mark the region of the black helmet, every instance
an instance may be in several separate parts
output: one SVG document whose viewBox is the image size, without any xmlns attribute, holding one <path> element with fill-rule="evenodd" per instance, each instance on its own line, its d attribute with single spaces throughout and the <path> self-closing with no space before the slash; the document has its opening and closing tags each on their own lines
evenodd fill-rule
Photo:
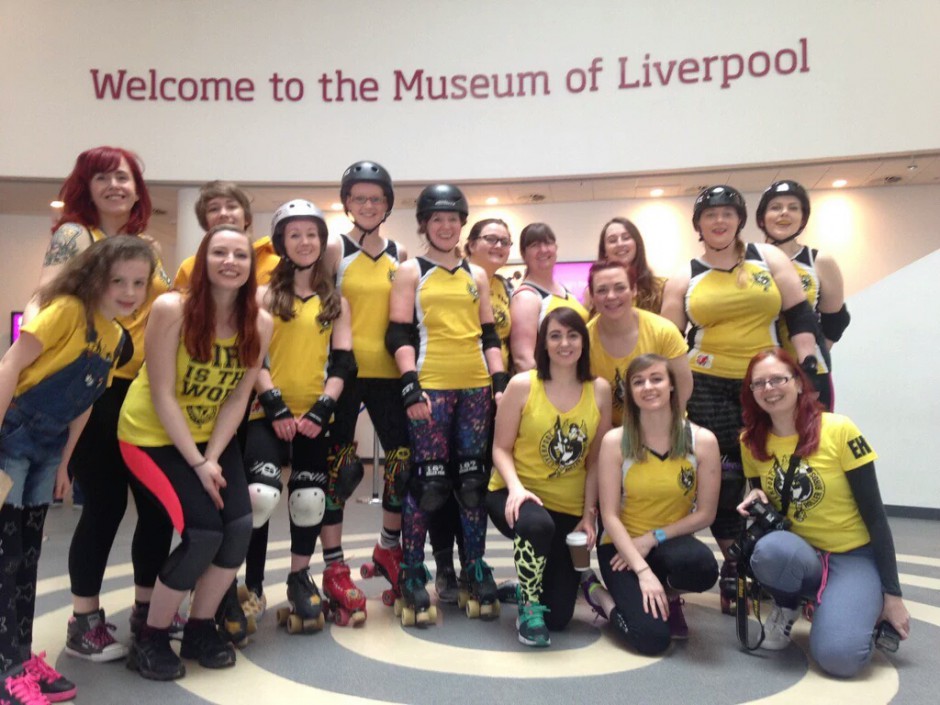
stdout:
<svg viewBox="0 0 940 705">
<path fill-rule="evenodd" d="M 425 188 L 419 196 L 416 202 L 416 216 L 419 223 L 428 219 L 430 212 L 456 212 L 460 214 L 462 224 L 466 223 L 469 211 L 467 201 L 460 189 L 450 184 L 437 184 Z"/>
<path fill-rule="evenodd" d="M 695 200 L 692 219 L 694 230 L 699 231 L 699 220 L 702 213 L 707 208 L 723 206 L 733 207 L 736 211 L 740 220 L 739 226 L 736 234 L 740 233 L 747 221 L 747 211 L 744 197 L 737 189 L 726 185 L 710 186 L 703 190 Z"/>
<path fill-rule="evenodd" d="M 390 174 L 382 165 L 369 161 L 360 161 L 353 164 L 346 169 L 341 179 L 340 198 L 345 207 L 346 200 L 353 185 L 360 183 L 372 183 L 381 187 L 387 201 L 386 217 L 391 213 L 394 203 L 394 193 Z"/>
<path fill-rule="evenodd" d="M 759 228 L 766 233 L 764 222 L 764 217 L 770 201 L 779 196 L 792 196 L 798 199 L 801 205 L 802 213 L 802 222 L 798 230 L 786 240 L 796 238 L 806 227 L 810 213 L 810 201 L 807 192 L 803 186 L 794 180 L 782 180 L 773 183 L 762 195 L 756 210 L 756 221 Z"/>
<path fill-rule="evenodd" d="M 284 245 L 284 231 L 287 223 L 291 220 L 298 218 L 306 218 L 314 220 L 318 225 L 321 244 L 321 255 L 325 251 L 328 234 L 328 228 L 322 212 L 319 208 L 312 203 L 303 199 L 295 199 L 281 205 L 275 212 L 272 220 L 271 233 L 271 239 L 276 253 L 283 258 L 287 257 L 286 249 Z"/>
</svg>

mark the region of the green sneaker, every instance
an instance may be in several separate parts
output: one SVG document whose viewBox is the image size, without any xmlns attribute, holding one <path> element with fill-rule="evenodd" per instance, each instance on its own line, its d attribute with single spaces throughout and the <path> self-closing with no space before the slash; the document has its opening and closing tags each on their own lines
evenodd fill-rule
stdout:
<svg viewBox="0 0 940 705">
<path fill-rule="evenodd" d="M 527 646 L 546 647 L 551 643 L 549 632 L 542 615 L 550 609 L 538 603 L 519 604 L 519 615 L 516 621 L 519 642 Z"/>
</svg>

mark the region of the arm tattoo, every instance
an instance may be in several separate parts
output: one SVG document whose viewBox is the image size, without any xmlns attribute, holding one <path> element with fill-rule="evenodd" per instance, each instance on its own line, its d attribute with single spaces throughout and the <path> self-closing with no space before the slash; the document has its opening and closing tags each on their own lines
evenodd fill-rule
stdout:
<svg viewBox="0 0 940 705">
<path fill-rule="evenodd" d="M 53 235 L 42 266 L 52 266 L 64 264 L 76 256 L 79 252 L 77 238 L 84 230 L 73 225 L 65 225 L 57 229 Z"/>
</svg>

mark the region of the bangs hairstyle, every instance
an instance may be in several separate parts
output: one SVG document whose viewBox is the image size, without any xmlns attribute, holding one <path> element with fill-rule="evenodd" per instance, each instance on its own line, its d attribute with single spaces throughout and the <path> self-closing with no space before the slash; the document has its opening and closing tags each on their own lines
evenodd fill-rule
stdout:
<svg viewBox="0 0 940 705">
<path fill-rule="evenodd" d="M 464 256 L 469 258 L 470 254 L 470 243 L 480 239 L 482 232 L 487 226 L 495 224 L 502 226 L 509 235 L 509 228 L 507 224 L 504 220 L 497 218 L 487 218 L 475 222 L 468 234 L 464 247 Z"/>
<path fill-rule="evenodd" d="M 230 231 L 245 237 L 250 258 L 250 268 L 247 282 L 238 291 L 235 306 L 237 336 L 236 340 L 241 364 L 247 367 L 254 367 L 260 352 L 260 338 L 257 328 L 258 306 L 256 301 L 255 254 L 247 235 L 232 225 L 222 224 L 210 229 L 203 238 L 196 253 L 189 290 L 183 306 L 183 342 L 189 354 L 198 362 L 207 362 L 211 359 L 216 323 L 216 311 L 207 269 L 208 248 L 215 234 L 224 231 Z"/>
<path fill-rule="evenodd" d="M 819 448 L 822 407 L 818 401 L 818 395 L 810 379 L 789 353 L 779 347 L 758 353 L 753 357 L 748 366 L 741 389 L 742 416 L 744 424 L 742 435 L 742 442 L 756 459 L 767 462 L 771 457 L 767 450 L 767 440 L 772 428 L 772 421 L 769 414 L 759 406 L 750 385 L 753 381 L 753 371 L 755 366 L 763 360 L 773 358 L 785 365 L 796 380 L 801 381 L 802 391 L 798 394 L 796 407 L 794 411 L 794 421 L 798 436 L 797 446 L 794 452 L 804 458 L 815 452 Z"/>
<path fill-rule="evenodd" d="M 598 260 L 608 259 L 605 238 L 607 229 L 613 224 L 619 224 L 625 228 L 635 244 L 635 255 L 629 269 L 631 285 L 636 291 L 636 304 L 638 308 L 653 311 L 658 313 L 661 306 L 662 285 L 649 267 L 643 238 L 637 226 L 627 218 L 615 217 L 606 223 L 601 230 L 598 249 Z"/>
<path fill-rule="evenodd" d="M 549 324 L 554 321 L 567 328 L 574 330 L 580 335 L 582 343 L 582 350 L 577 365 L 576 373 L 578 381 L 583 383 L 594 379 L 590 367 L 590 350 L 589 335 L 584 321 L 576 311 L 567 307 L 561 307 L 551 311 L 545 316 L 539 328 L 535 348 L 535 359 L 537 375 L 540 380 L 551 380 L 549 356 L 547 350 L 547 340 Z"/>
<path fill-rule="evenodd" d="M 68 261 L 53 281 L 42 287 L 38 293 L 38 300 L 41 308 L 47 306 L 55 298 L 68 295 L 78 298 L 84 305 L 88 326 L 93 327 L 95 309 L 111 283 L 113 266 L 119 262 L 138 260 L 146 262 L 149 266 L 147 281 L 147 291 L 149 295 L 151 283 L 157 264 L 156 256 L 150 242 L 135 236 L 122 235 L 106 238 L 96 242 Z"/>
<path fill-rule="evenodd" d="M 594 291 L 594 281 L 596 274 L 604 271 L 620 269 L 626 273 L 629 285 L 632 289 L 635 273 L 633 267 L 622 263 L 605 259 L 602 259 L 592 264 L 589 270 L 588 279 L 588 288 L 589 292 L 593 297 Z"/>
<path fill-rule="evenodd" d="M 341 296 L 335 286 L 333 278 L 326 269 L 324 262 L 328 237 L 327 227 L 323 219 L 300 216 L 286 219 L 277 224 L 282 244 L 286 239 L 285 231 L 290 222 L 304 220 L 316 223 L 320 245 L 320 255 L 315 263 L 308 271 L 310 278 L 310 286 L 320 299 L 320 311 L 317 316 L 318 324 L 327 325 L 341 314 Z M 294 307 L 295 298 L 294 287 L 296 268 L 289 258 L 284 255 L 279 261 L 272 273 L 268 291 L 272 313 L 286 322 L 295 318 Z"/>
<path fill-rule="evenodd" d="M 209 229 L 207 222 L 207 208 L 209 201 L 215 198 L 230 198 L 238 202 L 244 213 L 246 228 L 250 227 L 253 221 L 249 196 L 235 182 L 216 180 L 205 184 L 200 188 L 199 197 L 195 205 L 195 214 L 200 225 L 204 231 Z"/>
<path fill-rule="evenodd" d="M 624 413 L 623 412 L 621 451 L 623 458 L 644 461 L 647 456 L 647 448 L 644 441 L 641 423 L 641 412 L 633 396 L 631 380 L 636 375 L 643 372 L 656 364 L 663 364 L 671 386 L 669 405 L 671 412 L 669 458 L 678 458 L 686 456 L 692 447 L 691 428 L 680 411 L 676 380 L 666 358 L 655 354 L 644 354 L 634 359 L 628 367 L 623 383 Z"/>
<path fill-rule="evenodd" d="M 530 245 L 541 243 L 557 243 L 556 237 L 550 226 L 544 223 L 536 222 L 528 225 L 520 232 L 519 248 L 520 254 L 524 260 L 525 251 Z"/>
<path fill-rule="evenodd" d="M 151 198 L 143 179 L 141 162 L 135 153 L 116 147 L 102 146 L 85 151 L 79 155 L 72 171 L 60 189 L 59 198 L 64 204 L 62 214 L 51 230 L 55 232 L 62 224 L 70 222 L 79 223 L 87 228 L 100 226 L 100 218 L 91 196 L 90 187 L 91 181 L 96 174 L 109 172 L 117 169 L 122 158 L 126 159 L 134 182 L 138 199 L 131 209 L 127 223 L 120 230 L 121 234 L 137 235 L 145 230 L 152 212 Z"/>
</svg>

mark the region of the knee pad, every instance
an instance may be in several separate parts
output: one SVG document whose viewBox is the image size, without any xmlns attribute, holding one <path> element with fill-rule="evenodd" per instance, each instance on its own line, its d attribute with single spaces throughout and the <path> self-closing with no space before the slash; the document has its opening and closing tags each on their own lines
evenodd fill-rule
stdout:
<svg viewBox="0 0 940 705">
<path fill-rule="evenodd" d="M 389 511 L 400 512 L 403 497 L 407 488 L 410 476 L 411 450 L 408 446 L 401 446 L 387 451 L 385 457 L 384 487 L 383 498 L 383 509 Z"/>
<path fill-rule="evenodd" d="M 169 556 L 160 576 L 161 581 L 173 590 L 182 591 L 188 591 L 193 589 L 198 579 L 215 558 L 223 541 L 223 532 L 218 530 L 185 529 L 185 541 Z"/>
<path fill-rule="evenodd" d="M 224 526 L 222 542 L 217 552 L 213 562 L 216 566 L 227 569 L 238 568 L 244 561 L 247 553 L 252 531 L 252 515 L 247 514 L 231 522 Z"/>
<path fill-rule="evenodd" d="M 301 487 L 293 490 L 289 493 L 288 505 L 290 517 L 295 525 L 301 527 L 309 527 L 318 525 L 322 522 L 326 508 L 326 495 L 321 487 Z"/>
<path fill-rule="evenodd" d="M 428 461 L 428 462 L 416 464 L 409 480 L 409 489 L 421 510 L 428 512 L 436 511 L 442 507 L 452 492 L 453 486 L 451 481 L 447 474 L 447 467 L 445 463 L 440 461 Z"/>
<path fill-rule="evenodd" d="M 489 479 L 488 474 L 484 471 L 482 458 L 464 458 L 457 461 L 457 472 L 456 495 L 461 506 L 466 509 L 475 509 L 482 506 Z"/>
<path fill-rule="evenodd" d="M 330 492 L 331 498 L 336 504 L 341 505 L 354 493 L 364 476 L 364 466 L 356 454 L 356 444 L 347 444 L 336 448 L 330 462 Z"/>
<path fill-rule="evenodd" d="M 268 522 L 276 507 L 282 490 L 280 479 L 281 472 L 280 467 L 273 463 L 261 461 L 256 461 L 248 468 L 247 475 L 249 493 L 252 509 L 252 523 L 254 528 L 259 528 Z"/>
</svg>

